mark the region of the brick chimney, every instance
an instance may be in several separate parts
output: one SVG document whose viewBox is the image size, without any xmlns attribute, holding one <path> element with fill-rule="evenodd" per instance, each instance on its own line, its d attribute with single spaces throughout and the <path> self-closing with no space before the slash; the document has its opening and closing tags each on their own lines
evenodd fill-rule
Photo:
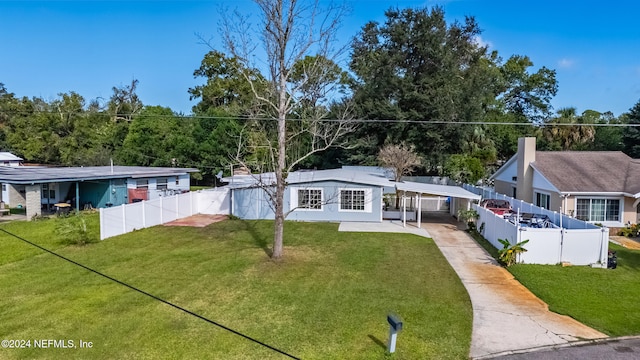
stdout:
<svg viewBox="0 0 640 360">
<path fill-rule="evenodd" d="M 516 199 L 517 198 L 524 201 L 531 202 L 533 201 L 533 169 L 528 165 L 535 161 L 536 145 L 536 138 L 533 137 L 518 138 L 517 167 Z"/>
</svg>

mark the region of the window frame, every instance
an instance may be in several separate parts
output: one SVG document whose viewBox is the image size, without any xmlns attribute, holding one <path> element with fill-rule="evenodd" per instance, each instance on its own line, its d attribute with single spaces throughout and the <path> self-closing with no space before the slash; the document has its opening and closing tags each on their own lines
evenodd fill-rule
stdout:
<svg viewBox="0 0 640 360">
<path fill-rule="evenodd" d="M 168 188 L 168 179 L 166 178 L 160 178 L 156 179 L 156 189 L 159 190 L 167 190 Z"/>
<path fill-rule="evenodd" d="M 608 222 L 622 222 L 622 216 L 623 212 L 621 208 L 624 204 L 624 200 L 620 198 L 610 197 L 576 197 L 575 202 L 575 217 L 580 220 L 593 223 Z M 598 201 L 601 206 L 597 207 L 602 209 L 602 218 L 593 216 L 599 214 L 594 214 L 594 200 Z M 583 202 L 582 206 L 584 209 L 584 202 L 588 200 L 587 213 L 586 217 L 580 213 L 581 208 L 580 203 Z M 617 207 L 611 207 L 611 202 L 617 202 Z M 612 219 L 608 217 L 615 213 L 617 219 Z M 618 211 L 610 211 L 614 209 Z M 604 202 L 600 204 L 600 201 Z"/>
<path fill-rule="evenodd" d="M 535 205 L 542 208 L 549 210 L 550 210 L 550 207 L 551 197 L 549 193 L 547 193 L 539 191 L 534 191 L 535 201 Z M 546 206 L 542 206 L 540 200 L 544 197 L 546 201 Z"/>
<path fill-rule="evenodd" d="M 136 179 L 136 189 L 148 189 L 149 187 L 149 180 L 147 179 Z M 142 183 L 143 182 L 145 183 Z"/>
<path fill-rule="evenodd" d="M 324 211 L 324 207 L 325 203 L 324 198 L 324 189 L 317 187 L 295 187 L 297 188 L 292 188 L 293 194 L 291 195 L 295 195 L 295 202 L 292 203 L 295 205 L 295 211 L 306 211 L 315 212 Z M 309 206 L 310 207 L 302 206 L 301 203 L 301 192 L 305 192 L 309 194 L 309 198 L 311 202 L 311 192 L 317 192 L 319 190 L 320 194 L 319 204 L 316 204 L 317 208 Z"/>
<path fill-rule="evenodd" d="M 338 212 L 372 213 L 372 188 L 339 188 L 338 207 Z M 362 192 L 363 195 L 362 200 L 362 209 L 352 209 L 354 208 L 347 209 L 343 208 L 343 192 L 348 192 L 352 192 L 352 197 L 354 192 Z"/>
</svg>

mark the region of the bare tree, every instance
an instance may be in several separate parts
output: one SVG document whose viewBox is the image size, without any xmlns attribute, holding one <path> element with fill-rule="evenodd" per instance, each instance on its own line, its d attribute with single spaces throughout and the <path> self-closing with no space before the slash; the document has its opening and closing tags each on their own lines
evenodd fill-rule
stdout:
<svg viewBox="0 0 640 360">
<path fill-rule="evenodd" d="M 398 144 L 385 144 L 380 150 L 378 156 L 378 161 L 381 166 L 392 170 L 394 175 L 394 179 L 396 182 L 401 181 L 402 176 L 409 175 L 416 167 L 421 165 L 421 160 L 420 156 L 416 154 L 415 149 L 413 145 L 409 146 L 404 143 Z M 399 197 L 396 193 L 396 208 L 399 208 Z"/>
<path fill-rule="evenodd" d="M 378 161 L 381 166 L 392 170 L 394 174 L 394 179 L 396 182 L 401 180 L 402 176 L 409 175 L 416 167 L 421 165 L 421 158 L 416 153 L 413 145 L 409 146 L 404 143 L 398 144 L 385 144 L 380 150 L 378 156 Z"/>
<path fill-rule="evenodd" d="M 261 113 L 247 125 L 247 130 L 239 142 L 236 161 L 250 168 L 272 169 L 273 175 L 257 179 L 271 201 L 275 215 L 274 236 L 271 258 L 278 259 L 283 256 L 283 230 L 286 216 L 284 198 L 287 175 L 312 155 L 334 146 L 347 146 L 341 136 L 353 130 L 354 123 L 348 120 L 349 107 L 332 105 L 331 90 L 339 84 L 334 76 L 321 76 L 343 50 L 334 49 L 337 29 L 347 9 L 345 5 L 321 7 L 318 0 L 254 0 L 260 11 L 261 26 L 258 37 L 246 18 L 236 12 L 234 16 L 225 17 L 221 25 L 221 32 L 228 51 L 244 69 L 256 69 L 253 59 L 257 49 L 254 39 L 260 38 L 264 47 L 268 75 L 263 78 L 266 84 L 245 72 L 245 78 L 250 85 L 255 98 L 263 104 Z M 328 119 L 329 113 L 335 119 Z"/>
<path fill-rule="evenodd" d="M 139 82 L 137 79 L 133 79 L 130 85 L 121 86 L 112 88 L 113 93 L 108 104 L 108 109 L 114 121 L 124 120 L 128 122 L 132 121 L 132 117 L 142 111 L 143 105 L 136 93 L 137 86 Z"/>
</svg>

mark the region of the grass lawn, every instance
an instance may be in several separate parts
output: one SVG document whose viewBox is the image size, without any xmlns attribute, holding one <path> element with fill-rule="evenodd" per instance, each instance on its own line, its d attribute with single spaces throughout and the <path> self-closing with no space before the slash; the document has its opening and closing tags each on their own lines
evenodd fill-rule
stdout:
<svg viewBox="0 0 640 360">
<path fill-rule="evenodd" d="M 265 250 L 270 244 L 273 223 L 268 221 L 227 221 L 200 228 L 158 227 L 142 230 L 82 247 L 64 245 L 53 231 L 56 223 L 64 218 L 31 223 L 9 223 L 2 227 L 75 260 L 303 359 L 467 359 L 471 337 L 472 309 L 465 289 L 432 240 L 407 234 L 338 233 L 337 224 L 287 222 L 285 230 L 285 259 L 278 263 L 268 260 Z M 27 245 L 0 232 L 0 339 L 56 339 L 93 342 L 91 349 L 0 349 L 0 359 L 116 358 L 143 359 L 281 359 L 285 357 L 242 338 Z M 398 337 L 397 353 L 386 355 L 384 345 L 388 335 L 387 312 L 396 312 L 403 318 L 405 327 Z M 97 237 L 97 213 L 89 217 L 89 231 Z"/>
</svg>

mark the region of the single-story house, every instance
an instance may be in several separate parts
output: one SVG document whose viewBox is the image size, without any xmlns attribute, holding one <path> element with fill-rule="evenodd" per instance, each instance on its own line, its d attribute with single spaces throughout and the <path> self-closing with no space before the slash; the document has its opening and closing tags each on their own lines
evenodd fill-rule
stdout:
<svg viewBox="0 0 640 360">
<path fill-rule="evenodd" d="M 495 191 L 551 210 L 558 211 L 585 221 L 601 224 L 608 227 L 621 227 L 628 223 L 637 223 L 640 219 L 640 159 L 633 159 L 621 152 L 615 151 L 536 151 L 536 138 L 519 138 L 517 154 L 507 161 L 493 176 Z"/>
<path fill-rule="evenodd" d="M 2 195 L 1 201 L 12 207 L 26 207 L 28 219 L 43 209 L 51 210 L 55 204 L 66 203 L 77 209 L 88 207 L 109 207 L 189 191 L 190 187 L 190 173 L 197 172 L 198 169 L 122 166 L 72 167 L 55 167 L 22 166 L 18 167 L 0 167 L 0 182 L 8 189 Z"/>
<path fill-rule="evenodd" d="M 381 171 L 369 171 L 365 168 L 342 168 L 327 170 L 304 170 L 290 173 L 286 180 L 287 185 L 284 200 L 288 220 L 303 221 L 343 221 L 382 222 L 384 215 L 384 195 L 399 192 L 405 200 L 401 206 L 403 211 L 399 212 L 403 220 L 416 220 L 419 224 L 421 220 L 421 196 L 432 195 L 450 197 L 455 205 L 449 209 L 453 215 L 461 207 L 468 208 L 471 201 L 479 200 L 480 196 L 456 186 L 451 186 L 410 182 L 394 182 Z M 244 219 L 274 219 L 273 205 L 264 188 L 272 189 L 276 179 L 273 173 L 250 175 L 236 175 L 223 179 L 231 189 L 231 214 Z M 407 211 L 414 216 L 407 216 Z"/>
<path fill-rule="evenodd" d="M 23 166 L 23 159 L 9 152 L 0 152 L 0 166 L 9 166 L 13 167 L 18 166 Z M 9 197 L 7 184 L 1 183 L 1 187 L 2 187 L 0 195 L 0 199 L 8 199 Z"/>
</svg>

